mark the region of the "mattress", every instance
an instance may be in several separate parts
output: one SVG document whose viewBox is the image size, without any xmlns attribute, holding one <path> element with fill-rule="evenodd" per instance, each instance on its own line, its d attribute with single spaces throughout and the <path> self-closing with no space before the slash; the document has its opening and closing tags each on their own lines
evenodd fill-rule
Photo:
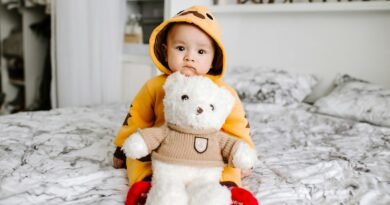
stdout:
<svg viewBox="0 0 390 205">
<path fill-rule="evenodd" d="M 244 180 L 244 185 L 255 193 L 261 204 L 390 204 L 390 129 L 359 122 L 312 113 L 310 106 L 300 106 L 293 108 L 282 107 L 273 105 L 266 105 L 246 104 L 246 108 L 252 127 L 252 135 L 257 148 L 259 161 L 251 176 Z"/>
<path fill-rule="evenodd" d="M 256 145 L 258 160 L 250 176 L 243 179 L 243 186 L 253 192 L 261 204 L 390 204 L 390 129 L 359 122 L 314 113 L 309 105 L 290 107 L 244 103 L 245 108 L 251 127 L 252 138 Z M 55 109 L 50 111 L 20 113 L 0 117 L 0 204 L 123 204 L 128 190 L 126 170 L 112 168 L 112 157 L 114 149 L 113 140 L 122 123 L 128 108 L 126 104 L 111 104 L 97 106 Z"/>
</svg>

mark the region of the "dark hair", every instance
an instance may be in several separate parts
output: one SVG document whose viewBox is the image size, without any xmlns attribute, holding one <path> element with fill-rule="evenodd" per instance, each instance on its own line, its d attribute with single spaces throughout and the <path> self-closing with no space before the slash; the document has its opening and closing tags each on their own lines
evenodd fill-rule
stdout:
<svg viewBox="0 0 390 205">
<path fill-rule="evenodd" d="M 166 57 L 166 51 L 164 47 L 162 45 L 167 44 L 167 37 L 170 30 L 175 24 L 188 24 L 196 26 L 203 31 L 202 29 L 197 26 L 197 25 L 185 22 L 176 22 L 174 23 L 170 23 L 163 28 L 157 35 L 155 41 L 154 48 L 154 52 L 156 57 L 165 67 L 169 69 L 168 63 L 165 61 Z M 209 37 L 213 40 L 213 45 L 215 49 L 214 58 L 212 63 L 212 67 L 209 71 L 208 74 L 214 75 L 218 75 L 222 73 L 223 63 L 223 56 L 221 48 L 218 45 L 213 38 Z M 208 35 L 206 32 L 205 33 Z"/>
</svg>

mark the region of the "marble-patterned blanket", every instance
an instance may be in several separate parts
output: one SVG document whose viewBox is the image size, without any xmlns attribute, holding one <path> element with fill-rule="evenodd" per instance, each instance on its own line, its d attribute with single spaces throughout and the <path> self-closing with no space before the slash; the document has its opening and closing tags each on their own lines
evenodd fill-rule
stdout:
<svg viewBox="0 0 390 205">
<path fill-rule="evenodd" d="M 112 169 L 112 158 L 114 149 L 113 140 L 127 112 L 126 105 L 112 105 L 106 106 L 58 109 L 46 112 L 36 112 L 22 113 L 0 117 L 0 205 L 23 204 L 108 204 L 113 205 L 118 204 L 123 205 L 128 190 L 125 169 Z"/>
<path fill-rule="evenodd" d="M 246 104 L 246 109 L 252 129 L 253 139 L 257 146 L 259 160 L 251 176 L 244 179 L 243 185 L 252 191 L 262 204 L 390 204 L 390 129 L 311 113 L 306 107 L 291 108 Z M 128 189 L 125 169 L 112 169 L 111 163 L 114 147 L 112 142 L 127 112 L 127 105 L 116 105 L 76 108 L 66 108 L 43 112 L 22 113 L 0 117 L 0 204 L 123 204 Z"/>
<path fill-rule="evenodd" d="M 306 106 L 295 108 L 285 108 L 272 105 L 252 105 L 246 104 L 246 108 L 252 127 L 252 136 L 258 150 L 259 162 L 255 168 L 254 173 L 244 181 L 244 185 L 249 188 L 264 205 L 277 204 L 358 204 L 362 205 L 377 204 L 390 204 L 390 129 L 349 120 L 340 119 L 312 113 L 307 110 L 313 110 Z"/>
</svg>

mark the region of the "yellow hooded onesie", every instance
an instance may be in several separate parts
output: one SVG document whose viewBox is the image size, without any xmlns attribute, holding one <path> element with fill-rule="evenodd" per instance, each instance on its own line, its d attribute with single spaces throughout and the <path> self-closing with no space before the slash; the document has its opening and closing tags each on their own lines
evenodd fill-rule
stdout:
<svg viewBox="0 0 390 205">
<path fill-rule="evenodd" d="M 236 102 L 231 112 L 221 130 L 244 141 L 253 147 L 254 145 L 249 135 L 249 125 L 242 106 L 237 94 L 229 85 L 222 81 L 222 77 L 226 67 L 226 60 L 225 51 L 221 41 L 220 30 L 215 18 L 206 7 L 194 6 L 180 12 L 175 16 L 163 22 L 153 30 L 149 42 L 149 51 L 151 58 L 157 67 L 163 74 L 155 77 L 146 82 L 134 99 L 124 122 L 114 142 L 117 147 L 121 147 L 126 139 L 128 137 L 139 128 L 143 128 L 156 126 L 156 127 L 164 125 L 163 102 L 164 93 L 163 86 L 167 76 L 172 73 L 165 61 L 165 52 L 162 45 L 166 43 L 167 32 L 173 23 L 187 23 L 198 27 L 210 36 L 215 42 L 215 56 L 213 62 L 213 67 L 206 76 L 211 79 L 217 84 L 226 88 L 235 96 Z M 142 180 L 152 174 L 149 159 L 146 157 L 140 160 L 126 159 L 127 170 L 129 181 L 129 185 Z M 223 182 L 233 182 L 237 185 L 241 184 L 240 170 L 230 167 L 225 167 L 221 180 Z"/>
</svg>

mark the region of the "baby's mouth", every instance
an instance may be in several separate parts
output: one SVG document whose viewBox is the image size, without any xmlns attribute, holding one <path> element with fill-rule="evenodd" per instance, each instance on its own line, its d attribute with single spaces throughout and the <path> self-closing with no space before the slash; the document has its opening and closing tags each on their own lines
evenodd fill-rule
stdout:
<svg viewBox="0 0 390 205">
<path fill-rule="evenodd" d="M 184 68 L 195 70 L 196 70 L 193 66 L 185 65 Z"/>
</svg>

